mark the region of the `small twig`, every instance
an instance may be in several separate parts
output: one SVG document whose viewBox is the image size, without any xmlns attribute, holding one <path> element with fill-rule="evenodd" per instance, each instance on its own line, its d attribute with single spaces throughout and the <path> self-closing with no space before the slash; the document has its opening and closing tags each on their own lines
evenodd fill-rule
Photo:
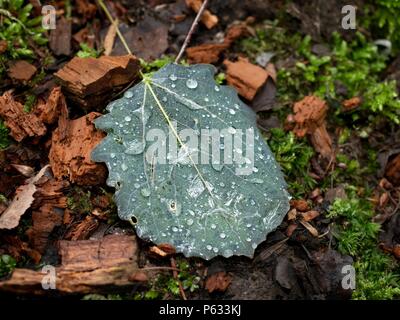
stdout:
<svg viewBox="0 0 400 320">
<path fill-rule="evenodd" d="M 184 290 L 182 286 L 182 284 L 178 277 L 178 272 L 175 270 L 173 270 L 173 276 L 174 278 L 178 283 L 180 293 L 183 300 L 187 300 L 187 298 L 185 294 Z M 171 267 L 175 269 L 177 269 L 175 260 L 172 256 L 170 260 L 171 262 Z"/>
<path fill-rule="evenodd" d="M 104 3 L 103 0 L 97 0 L 97 1 L 102 9 L 105 13 L 108 19 L 110 20 L 111 24 L 115 24 L 116 26 L 116 30 L 117 34 L 125 48 L 128 53 L 128 54 L 132 55 L 132 53 L 124 37 L 120 31 L 117 23 L 115 23 L 115 21 L 111 15 L 108 9 Z"/>
<path fill-rule="evenodd" d="M 175 60 L 175 63 L 179 63 L 179 62 L 183 55 L 190 41 L 196 27 L 208 3 L 208 0 L 204 0 L 191 26 L 189 31 L 179 52 Z"/>
</svg>

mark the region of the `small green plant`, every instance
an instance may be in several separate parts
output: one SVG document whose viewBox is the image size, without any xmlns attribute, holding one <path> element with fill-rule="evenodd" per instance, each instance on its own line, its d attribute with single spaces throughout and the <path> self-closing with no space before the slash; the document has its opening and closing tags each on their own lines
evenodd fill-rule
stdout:
<svg viewBox="0 0 400 320">
<path fill-rule="evenodd" d="M 174 60 L 172 56 L 169 56 L 167 55 L 155 60 L 154 60 L 150 62 L 146 62 L 146 61 L 142 59 L 140 60 L 142 68 L 142 72 L 146 74 L 149 73 L 154 72 L 158 70 L 168 64 L 173 62 Z"/>
<path fill-rule="evenodd" d="M 8 275 L 13 271 L 16 266 L 16 262 L 14 258 L 6 254 L 4 254 L 0 256 L 0 278 Z"/>
<path fill-rule="evenodd" d="M 181 270 L 178 273 L 178 279 L 176 279 L 170 275 L 159 275 L 153 283 L 150 289 L 144 292 L 140 292 L 135 295 L 135 300 L 150 300 L 161 299 L 168 296 L 173 298 L 177 298 L 180 296 L 180 292 L 179 283 L 181 283 L 183 290 L 192 293 L 198 289 L 199 285 L 200 277 L 192 272 L 192 268 L 186 259 L 177 259 L 177 268 Z"/>
<path fill-rule="evenodd" d="M 67 204 L 68 208 L 79 214 L 86 214 L 91 212 L 93 208 L 91 200 L 91 193 L 90 191 L 86 191 L 79 187 L 74 187 L 71 191 L 67 198 Z"/>
<path fill-rule="evenodd" d="M 7 128 L 4 124 L 3 121 L 2 122 L 0 118 L 0 150 L 6 149 L 9 145 L 10 141 L 8 134 L 9 132 Z"/>
<path fill-rule="evenodd" d="M 0 0 L 0 40 L 5 41 L 6 45 L 6 51 L 0 55 L 0 74 L 5 70 L 7 61 L 22 58 L 34 58 L 34 53 L 30 45 L 30 41 L 38 45 L 42 45 L 46 44 L 48 40 L 44 35 L 44 30 L 41 25 L 42 16 L 32 18 L 31 13 L 33 6 L 29 3 L 24 6 L 25 0 Z"/>
<path fill-rule="evenodd" d="M 100 52 L 93 48 L 88 45 L 89 44 L 84 43 L 80 43 L 80 48 L 81 48 L 77 53 L 76 55 L 81 58 L 88 58 L 90 57 L 95 58 L 99 57 L 100 53 Z"/>
<path fill-rule="evenodd" d="M 314 153 L 313 149 L 307 144 L 306 140 L 298 139 L 294 136 L 293 132 L 286 132 L 282 129 L 278 128 L 274 128 L 270 130 L 270 136 L 268 139 L 268 143 L 278 162 L 282 168 L 289 185 L 289 189 L 294 196 L 299 197 L 303 195 L 312 189 L 316 185 L 316 181 L 309 176 L 310 161 Z"/>
<path fill-rule="evenodd" d="M 393 258 L 381 252 L 377 246 L 377 237 L 381 226 L 371 221 L 375 211 L 367 200 L 356 195 L 356 188 L 348 188 L 349 199 L 336 199 L 332 205 L 327 216 L 334 219 L 337 226 L 334 233 L 338 240 L 338 249 L 341 253 L 351 255 L 355 260 L 354 266 L 356 271 L 356 289 L 353 294 L 353 299 L 391 299 L 400 296 L 400 270 Z"/>
</svg>

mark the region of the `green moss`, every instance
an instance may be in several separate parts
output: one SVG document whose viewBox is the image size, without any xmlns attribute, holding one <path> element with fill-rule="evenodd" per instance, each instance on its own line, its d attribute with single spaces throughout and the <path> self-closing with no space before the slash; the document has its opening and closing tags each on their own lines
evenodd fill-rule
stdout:
<svg viewBox="0 0 400 320">
<path fill-rule="evenodd" d="M 88 44 L 84 43 L 80 43 L 80 48 L 82 48 L 78 51 L 76 55 L 81 58 L 86 58 L 91 57 L 96 58 L 100 56 L 100 52 L 95 49 L 90 47 Z"/>
<path fill-rule="evenodd" d="M 155 281 L 153 281 L 149 290 L 143 292 L 139 292 L 135 295 L 134 299 L 139 300 L 148 300 L 161 299 L 165 297 L 179 298 L 180 296 L 179 282 L 182 284 L 183 290 L 188 291 L 191 293 L 197 290 L 199 286 L 200 277 L 193 273 L 192 268 L 187 260 L 183 259 L 177 259 L 177 268 L 181 270 L 178 273 L 178 277 L 179 281 L 173 277 L 169 275 L 162 274 L 157 277 Z"/>
<path fill-rule="evenodd" d="M 8 134 L 9 132 L 7 128 L 5 127 L 4 123 L 3 123 L 0 118 L 0 150 L 6 149 L 9 145 L 10 144 L 10 140 Z"/>
<path fill-rule="evenodd" d="M 6 64 L 11 60 L 18 59 L 35 58 L 30 42 L 40 45 L 46 44 L 48 40 L 44 35 L 44 30 L 41 25 L 42 15 L 32 18 L 31 14 L 33 7 L 28 1 L 20 0 L 0 0 L 0 16 L 2 23 L 0 23 L 0 40 L 6 41 L 7 45 L 7 51 L 0 56 L 0 74 L 5 71 Z"/>
<path fill-rule="evenodd" d="M 289 191 L 296 197 L 302 196 L 314 188 L 316 184 L 316 181 L 310 177 L 309 173 L 310 167 L 310 161 L 314 153 L 313 149 L 307 144 L 306 140 L 298 139 L 294 136 L 293 132 L 286 132 L 283 130 L 278 128 L 270 129 L 270 135 L 267 140 L 272 152 L 274 153 L 276 159 L 282 168 L 289 186 Z"/>
<path fill-rule="evenodd" d="M 355 188 L 349 188 L 349 199 L 337 199 L 331 207 L 327 216 L 335 219 L 337 227 L 333 231 L 338 240 L 338 249 L 341 253 L 351 255 L 355 260 L 354 266 L 356 271 L 356 289 L 353 294 L 353 299 L 392 299 L 400 296 L 400 283 L 399 281 L 400 271 L 398 266 L 394 259 L 380 251 L 377 246 L 378 236 L 380 229 L 380 225 L 371 221 L 375 213 L 370 203 L 365 198 L 357 197 Z"/>
<path fill-rule="evenodd" d="M 79 187 L 74 187 L 69 194 L 67 198 L 67 207 L 76 213 L 81 214 L 87 214 L 91 212 L 92 212 L 93 208 L 91 200 L 91 193 L 90 191 L 86 191 Z"/>
<path fill-rule="evenodd" d="M 13 271 L 16 266 L 16 262 L 14 258 L 6 254 L 4 254 L 0 256 L 0 278 L 1 278 L 8 275 Z"/>
</svg>

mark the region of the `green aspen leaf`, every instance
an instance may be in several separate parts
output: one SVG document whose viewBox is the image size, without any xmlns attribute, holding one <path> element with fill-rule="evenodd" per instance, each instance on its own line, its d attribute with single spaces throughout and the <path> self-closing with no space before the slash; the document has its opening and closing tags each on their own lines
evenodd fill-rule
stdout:
<svg viewBox="0 0 400 320">
<path fill-rule="evenodd" d="M 289 196 L 281 171 L 270 150 L 256 127 L 255 113 L 241 101 L 233 87 L 217 85 L 214 79 L 215 68 L 210 65 L 183 66 L 175 64 L 169 64 L 164 67 L 124 93 L 122 98 L 110 103 L 107 107 L 109 113 L 95 120 L 96 127 L 107 132 L 107 136 L 92 153 L 92 160 L 106 163 L 109 170 L 108 185 L 116 188 L 115 197 L 121 219 L 134 221 L 137 235 L 158 244 L 169 243 L 186 256 L 194 256 L 210 259 L 218 255 L 226 257 L 241 255 L 252 257 L 258 244 L 265 240 L 267 234 L 278 226 L 289 209 Z"/>
</svg>

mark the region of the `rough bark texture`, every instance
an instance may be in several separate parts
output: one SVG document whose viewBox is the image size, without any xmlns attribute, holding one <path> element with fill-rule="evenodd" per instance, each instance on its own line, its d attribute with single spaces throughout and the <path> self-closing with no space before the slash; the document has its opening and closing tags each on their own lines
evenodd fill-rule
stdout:
<svg viewBox="0 0 400 320">
<path fill-rule="evenodd" d="M 15 100 L 12 95 L 11 91 L 7 91 L 0 98 L 0 117 L 2 117 L 6 126 L 10 129 L 10 134 L 15 140 L 19 142 L 28 137 L 43 136 L 46 132 L 46 128 L 42 122 L 35 114 L 31 113 L 25 112 L 22 104 Z"/>
<path fill-rule="evenodd" d="M 138 277 L 133 276 L 138 273 L 137 258 L 137 244 L 134 236 L 122 235 L 109 235 L 100 240 L 66 241 L 62 240 L 59 244 L 59 253 L 61 257 L 61 266 L 55 268 L 56 282 L 56 289 L 60 294 L 75 293 L 79 293 L 83 294 L 87 293 L 100 292 L 103 290 L 109 290 L 113 287 L 129 287 L 134 285 L 134 281 L 138 281 Z M 15 269 L 10 279 L 6 280 L 0 282 L 0 291 L 6 291 L 21 294 L 34 294 L 41 295 L 52 292 L 54 290 L 42 290 L 42 281 L 46 273 L 25 269 Z"/>
<path fill-rule="evenodd" d="M 59 126 L 53 133 L 52 140 L 52 144 L 49 155 L 50 164 L 55 177 L 59 180 L 67 178 L 73 183 L 81 185 L 96 185 L 104 182 L 107 174 L 106 168 L 102 164 L 94 163 L 91 159 L 91 153 L 94 147 L 104 138 L 105 134 L 97 130 L 92 121 L 101 114 L 93 112 L 75 120 L 66 120 L 65 131 Z M 62 122 L 65 120 L 59 120 Z"/>
<path fill-rule="evenodd" d="M 50 93 L 49 97 L 45 100 L 40 100 L 35 108 L 35 113 L 40 119 L 43 123 L 48 124 L 52 124 L 56 122 L 61 112 L 62 108 L 66 108 L 66 104 L 65 99 L 61 91 L 61 87 L 54 87 Z"/>
<path fill-rule="evenodd" d="M 108 99 L 110 93 L 120 90 L 124 86 L 132 82 L 137 76 L 140 66 L 139 60 L 135 56 L 129 55 L 123 56 L 102 56 L 98 59 L 94 58 L 83 58 L 75 57 L 55 74 L 69 98 L 87 108 L 94 107 L 100 102 L 104 103 L 104 99 Z"/>
</svg>

